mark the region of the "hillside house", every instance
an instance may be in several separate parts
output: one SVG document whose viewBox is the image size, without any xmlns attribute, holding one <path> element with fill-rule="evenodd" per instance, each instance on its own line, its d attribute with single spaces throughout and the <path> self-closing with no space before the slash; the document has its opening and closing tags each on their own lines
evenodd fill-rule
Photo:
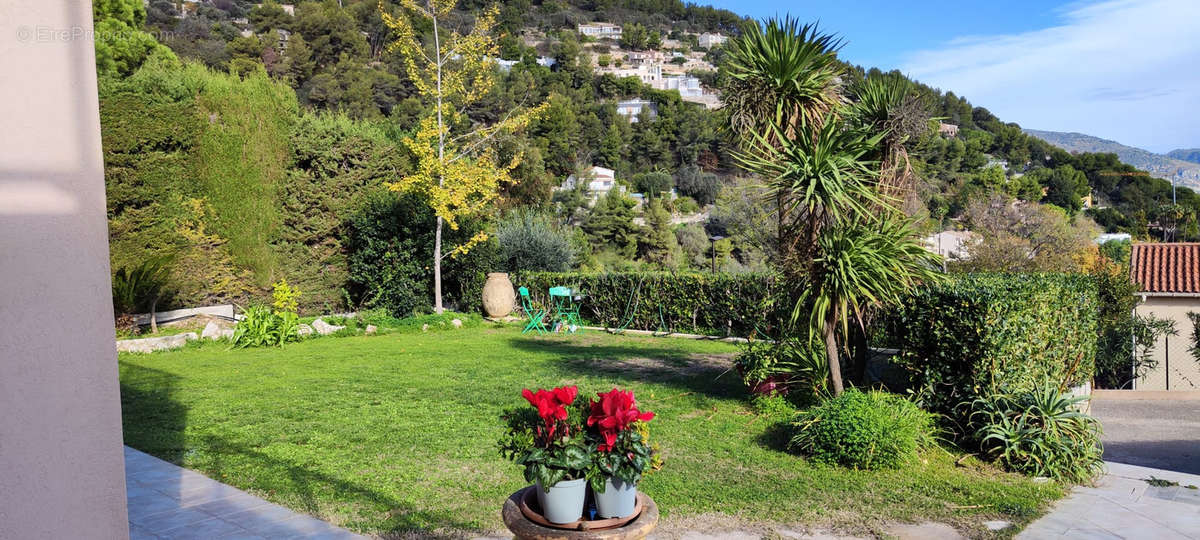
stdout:
<svg viewBox="0 0 1200 540">
<path fill-rule="evenodd" d="M 698 36 L 698 45 L 702 48 L 710 49 L 724 44 L 729 38 L 719 33 L 703 33 Z"/>
<path fill-rule="evenodd" d="M 1151 315 L 1173 321 L 1178 334 L 1165 336 L 1151 348 L 1151 357 L 1156 365 L 1136 378 L 1133 385 L 1134 390 L 1200 390 L 1200 364 L 1190 352 L 1193 325 L 1187 313 L 1200 313 L 1200 243 L 1134 243 L 1131 248 L 1130 270 L 1133 281 L 1139 285 L 1141 292 L 1134 293 L 1141 298 L 1134 312 L 1141 316 Z"/>
<path fill-rule="evenodd" d="M 651 118 L 657 117 L 657 104 L 653 101 L 641 99 L 633 99 L 631 100 L 625 100 L 617 102 L 617 113 L 622 115 L 629 119 L 630 123 L 636 123 L 640 115 L 644 112 Z"/>
<path fill-rule="evenodd" d="M 602 38 L 619 39 L 622 35 L 622 27 L 611 23 L 597 22 L 579 24 L 577 27 L 578 32 L 582 35 L 595 38 Z"/>
<path fill-rule="evenodd" d="M 939 122 L 939 134 L 945 137 L 952 138 L 957 137 L 959 127 L 954 124 L 943 123 Z"/>
<path fill-rule="evenodd" d="M 584 189 L 593 200 L 606 194 L 614 188 L 624 189 L 615 182 L 615 171 L 606 167 L 593 166 L 578 175 L 572 174 L 559 186 L 558 190 L 565 191 L 576 189 L 581 182 L 586 182 Z"/>
</svg>

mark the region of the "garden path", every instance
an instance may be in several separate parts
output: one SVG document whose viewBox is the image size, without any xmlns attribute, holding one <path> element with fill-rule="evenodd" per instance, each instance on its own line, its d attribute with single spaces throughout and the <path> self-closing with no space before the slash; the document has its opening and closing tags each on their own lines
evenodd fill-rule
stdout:
<svg viewBox="0 0 1200 540">
<path fill-rule="evenodd" d="M 1200 476 L 1121 463 L 1106 462 L 1107 472 L 1094 486 L 1076 487 L 1068 497 L 1058 502 L 1050 513 L 1031 524 L 1017 538 L 1023 540 L 1098 539 L 1115 539 L 1200 540 L 1200 490 L 1189 486 L 1200 486 Z M 1147 481 L 1154 478 L 1177 484 L 1153 486 Z"/>
<path fill-rule="evenodd" d="M 131 540 L 148 539 L 178 540 L 193 539 L 272 539 L 297 538 L 331 540 L 367 539 L 312 517 L 300 514 L 199 474 L 125 446 L 126 484 Z"/>
</svg>

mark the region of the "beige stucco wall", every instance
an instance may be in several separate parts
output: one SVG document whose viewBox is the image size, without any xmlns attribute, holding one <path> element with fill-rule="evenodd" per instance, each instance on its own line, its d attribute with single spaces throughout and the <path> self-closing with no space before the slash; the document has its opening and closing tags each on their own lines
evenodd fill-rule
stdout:
<svg viewBox="0 0 1200 540">
<path fill-rule="evenodd" d="M 1200 297 L 1177 297 L 1147 296 L 1145 300 L 1137 306 L 1136 311 L 1142 315 L 1152 314 L 1157 317 L 1174 321 L 1178 335 L 1161 338 L 1155 345 L 1151 354 L 1158 363 L 1156 369 L 1150 371 L 1136 381 L 1136 390 L 1200 390 L 1200 364 L 1194 359 L 1189 351 L 1192 329 L 1192 325 L 1187 315 L 1188 311 L 1200 312 Z"/>
<path fill-rule="evenodd" d="M 123 539 L 128 537 L 118 385 L 110 291 L 103 173 L 93 47 L 90 2 L 77 0 L 5 0 L 0 3 L 0 175 L 0 539 Z"/>
</svg>

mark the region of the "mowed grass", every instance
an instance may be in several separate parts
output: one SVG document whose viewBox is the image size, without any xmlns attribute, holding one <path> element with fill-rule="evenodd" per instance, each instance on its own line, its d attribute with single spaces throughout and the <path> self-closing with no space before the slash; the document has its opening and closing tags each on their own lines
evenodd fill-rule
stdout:
<svg viewBox="0 0 1200 540">
<path fill-rule="evenodd" d="M 956 465 L 958 455 L 940 448 L 926 452 L 920 462 L 895 471 L 867 472 L 817 465 L 784 451 L 779 431 L 755 413 L 728 362 L 736 347 L 712 341 L 616 336 L 593 332 L 575 336 L 529 336 L 512 327 L 486 327 L 453 331 L 318 339 L 274 349 L 231 350 L 217 343 L 149 355 L 121 355 L 120 364 L 125 442 L 133 447 L 355 531 L 388 537 L 450 535 L 504 530 L 498 512 L 506 496 L 524 485 L 519 468 L 501 459 L 494 446 L 502 430 L 498 415 L 507 407 L 524 405 L 520 389 L 575 384 L 588 394 L 618 386 L 633 388 L 643 409 L 657 412 L 651 434 L 662 446 L 667 461 L 663 470 L 645 479 L 640 487 L 657 501 L 668 526 L 687 528 L 691 519 L 751 526 L 774 523 L 873 532 L 887 522 L 932 520 L 950 523 L 969 536 L 989 536 L 981 522 L 994 518 L 1026 524 L 1063 492 L 1062 486 L 999 472 L 970 458 Z"/>
</svg>

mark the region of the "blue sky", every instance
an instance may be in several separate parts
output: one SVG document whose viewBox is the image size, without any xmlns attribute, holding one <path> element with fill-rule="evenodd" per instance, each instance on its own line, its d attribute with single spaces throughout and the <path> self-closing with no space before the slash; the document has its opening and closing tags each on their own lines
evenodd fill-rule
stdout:
<svg viewBox="0 0 1200 540">
<path fill-rule="evenodd" d="M 900 70 L 925 83 L 966 96 L 974 105 L 986 107 L 1002 119 L 1030 128 L 1081 132 L 1160 152 L 1183 147 L 1200 147 L 1200 0 L 1114 0 L 1058 2 L 1023 0 L 1004 2 L 961 1 L 820 1 L 710 0 L 713 5 L 758 18 L 788 13 L 804 21 L 820 21 L 822 28 L 846 39 L 841 57 L 858 65 Z"/>
</svg>

